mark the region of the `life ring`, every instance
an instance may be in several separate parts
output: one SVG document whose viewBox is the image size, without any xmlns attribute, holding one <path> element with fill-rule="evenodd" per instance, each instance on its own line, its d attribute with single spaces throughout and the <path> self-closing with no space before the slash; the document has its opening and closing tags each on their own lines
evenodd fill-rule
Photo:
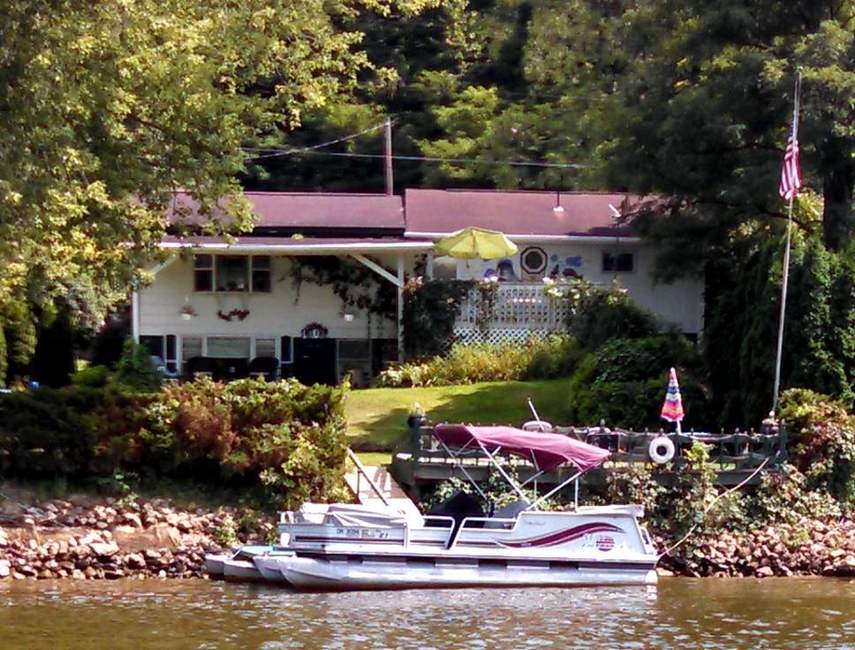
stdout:
<svg viewBox="0 0 855 650">
<path fill-rule="evenodd" d="M 667 463 L 673 459 L 675 454 L 675 446 L 671 439 L 665 436 L 658 436 L 650 442 L 648 449 L 648 454 L 651 460 L 657 464 L 663 464 Z"/>
<path fill-rule="evenodd" d="M 524 423 L 521 428 L 526 431 L 539 432 L 548 432 L 553 430 L 554 428 L 552 424 L 546 421 L 540 420 L 532 420 Z"/>
</svg>

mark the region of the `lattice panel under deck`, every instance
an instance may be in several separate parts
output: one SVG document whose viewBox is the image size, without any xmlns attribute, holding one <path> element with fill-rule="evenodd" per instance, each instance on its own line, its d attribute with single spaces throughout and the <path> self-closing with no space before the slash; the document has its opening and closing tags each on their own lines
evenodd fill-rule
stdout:
<svg viewBox="0 0 855 650">
<path fill-rule="evenodd" d="M 542 339 L 554 333 L 544 329 L 525 329 L 513 328 L 515 329 L 501 328 L 491 329 L 485 332 L 475 328 L 455 328 L 454 334 L 456 342 L 464 344 L 484 343 L 491 344 L 497 344 L 510 342 L 514 342 L 522 344 L 532 339 Z"/>
</svg>

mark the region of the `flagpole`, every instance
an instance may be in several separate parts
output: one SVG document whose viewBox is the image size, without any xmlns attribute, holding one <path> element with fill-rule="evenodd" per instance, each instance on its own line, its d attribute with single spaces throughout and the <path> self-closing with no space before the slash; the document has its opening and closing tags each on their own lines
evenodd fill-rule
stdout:
<svg viewBox="0 0 855 650">
<path fill-rule="evenodd" d="M 776 411 L 779 397 L 782 355 L 786 307 L 791 246 L 792 215 L 794 200 L 794 193 L 791 193 L 788 202 L 788 214 L 786 232 L 786 239 L 783 263 L 782 291 L 781 299 L 775 368 L 772 413 Z M 798 124 L 800 105 L 801 72 L 797 69 L 794 92 L 794 100 L 793 121 L 791 139 L 793 146 L 797 146 Z"/>
</svg>

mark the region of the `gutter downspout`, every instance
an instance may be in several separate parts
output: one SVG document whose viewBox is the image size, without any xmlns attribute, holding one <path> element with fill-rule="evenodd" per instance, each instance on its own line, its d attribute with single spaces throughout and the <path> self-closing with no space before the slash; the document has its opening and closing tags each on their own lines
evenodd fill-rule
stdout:
<svg viewBox="0 0 855 650">
<path fill-rule="evenodd" d="M 134 343 L 138 344 L 140 339 L 140 300 L 139 285 L 138 281 L 134 281 L 131 302 L 131 324 L 132 336 Z"/>
</svg>

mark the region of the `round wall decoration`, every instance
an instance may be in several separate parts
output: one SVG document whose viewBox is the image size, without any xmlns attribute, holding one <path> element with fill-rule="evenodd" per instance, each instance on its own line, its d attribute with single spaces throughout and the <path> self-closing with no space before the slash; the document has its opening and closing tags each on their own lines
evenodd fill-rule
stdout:
<svg viewBox="0 0 855 650">
<path fill-rule="evenodd" d="M 520 255 L 520 263 L 524 272 L 531 274 L 539 274 L 544 272 L 546 268 L 548 260 L 547 256 L 544 250 L 537 246 L 531 246 L 524 249 Z"/>
</svg>

